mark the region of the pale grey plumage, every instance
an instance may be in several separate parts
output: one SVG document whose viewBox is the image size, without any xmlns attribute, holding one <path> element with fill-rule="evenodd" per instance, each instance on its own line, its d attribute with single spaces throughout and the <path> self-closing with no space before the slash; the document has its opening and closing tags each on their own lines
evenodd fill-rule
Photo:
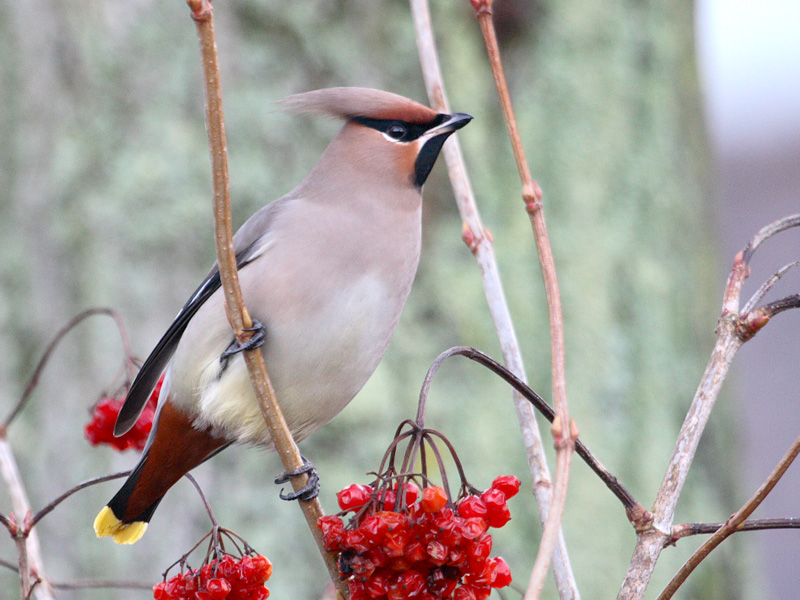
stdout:
<svg viewBox="0 0 800 600">
<path fill-rule="evenodd" d="M 265 343 L 261 349 L 284 416 L 298 442 L 339 413 L 368 380 L 386 350 L 415 276 L 421 247 L 421 188 L 446 137 L 471 119 L 468 114 L 441 115 L 424 106 L 393 94 L 360 88 L 330 88 L 288 98 L 285 105 L 296 111 L 324 111 L 347 121 L 298 188 L 255 213 L 233 237 L 243 297 L 250 315 L 265 326 Z M 156 419 L 144 456 L 119 492 L 97 518 L 94 528 L 99 536 L 110 535 L 119 543 L 132 543 L 140 537 L 160 499 L 183 474 L 233 441 L 272 445 L 241 354 L 224 355 L 232 340 L 216 266 L 187 302 L 140 370 L 120 413 L 114 432 L 123 433 L 134 424 L 161 372 L 167 367 Z"/>
</svg>

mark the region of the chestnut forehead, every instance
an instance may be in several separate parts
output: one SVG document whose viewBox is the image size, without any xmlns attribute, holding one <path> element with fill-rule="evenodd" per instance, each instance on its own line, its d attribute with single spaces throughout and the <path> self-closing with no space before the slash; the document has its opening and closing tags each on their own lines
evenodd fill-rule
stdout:
<svg viewBox="0 0 800 600">
<path fill-rule="evenodd" d="M 378 120 L 395 120 L 413 124 L 426 124 L 437 118 L 437 112 L 427 107 L 412 101 L 405 103 L 401 103 L 391 106 L 384 106 L 377 110 L 371 111 L 363 116 Z"/>
</svg>

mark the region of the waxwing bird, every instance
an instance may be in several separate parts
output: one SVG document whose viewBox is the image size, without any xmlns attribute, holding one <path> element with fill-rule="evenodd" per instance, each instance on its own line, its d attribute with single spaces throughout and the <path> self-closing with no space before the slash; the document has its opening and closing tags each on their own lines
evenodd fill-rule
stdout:
<svg viewBox="0 0 800 600">
<path fill-rule="evenodd" d="M 284 417 L 298 443 L 338 414 L 365 384 L 385 352 L 416 273 L 420 251 L 422 187 L 447 137 L 473 119 L 467 114 L 442 114 L 399 95 L 363 88 L 330 88 L 292 96 L 282 103 L 295 112 L 323 112 L 345 120 L 344 125 L 299 187 L 256 212 L 234 235 L 234 246 L 245 303 L 258 328 L 254 345 L 260 344 Z M 162 372 L 166 371 L 153 428 L 140 460 L 123 486 L 96 518 L 94 526 L 97 536 L 112 536 L 117 543 L 134 543 L 140 538 L 162 497 L 183 475 L 233 442 L 273 447 L 242 358 L 225 315 L 219 272 L 216 265 L 178 314 L 137 375 L 118 417 L 114 434 L 121 435 L 132 428 Z"/>
</svg>

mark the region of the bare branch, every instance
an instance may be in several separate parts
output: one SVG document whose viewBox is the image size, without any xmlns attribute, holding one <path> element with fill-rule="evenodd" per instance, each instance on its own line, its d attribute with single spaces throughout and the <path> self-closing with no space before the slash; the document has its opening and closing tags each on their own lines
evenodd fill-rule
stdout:
<svg viewBox="0 0 800 600">
<path fill-rule="evenodd" d="M 54 596 L 52 588 L 47 580 L 37 531 L 33 528 L 30 520 L 30 503 L 11 447 L 5 434 L 5 429 L 0 434 L 0 470 L 10 496 L 15 513 L 24 517 L 26 522 L 21 525 L 16 521 L 13 527 L 8 526 L 12 519 L 6 519 L 3 524 L 7 526 L 14 539 L 17 546 L 20 569 L 21 587 L 24 594 L 29 594 L 31 590 L 29 578 L 29 568 L 37 573 L 42 580 L 41 585 L 36 586 L 35 592 L 38 600 L 51 600 Z"/>
<path fill-rule="evenodd" d="M 742 284 L 749 273 L 749 262 L 757 248 L 766 240 L 783 231 L 800 225 L 800 214 L 777 220 L 762 228 L 735 257 L 723 294 L 722 313 L 718 322 L 716 343 L 681 429 L 652 511 L 652 525 L 638 531 L 638 540 L 617 600 L 630 600 L 643 598 L 661 551 L 669 542 L 675 509 L 698 445 L 732 361 L 739 348 L 767 323 L 773 314 L 794 307 L 800 302 L 800 296 L 794 296 L 766 305 L 747 314 L 738 314 Z"/>
<path fill-rule="evenodd" d="M 726 523 L 685 523 L 673 526 L 671 535 L 664 545 L 673 545 L 680 539 L 694 535 L 713 534 L 723 527 Z M 772 519 L 757 519 L 745 521 L 737 530 L 737 532 L 785 529 L 800 529 L 800 518 L 776 518 Z"/>
<path fill-rule="evenodd" d="M 525 155 L 503 68 L 492 17 L 492 0 L 471 0 L 481 29 L 522 186 L 522 197 L 531 221 L 546 293 L 550 326 L 551 352 L 551 373 L 554 405 L 558 416 L 553 425 L 553 431 L 557 453 L 557 466 L 552 505 L 546 521 L 542 538 L 525 599 L 536 600 L 541 596 L 546 576 L 556 545 L 567 494 L 571 457 L 574 447 L 573 431 L 578 431 L 569 418 L 566 389 L 563 320 L 560 295 L 554 260 L 544 217 L 541 189 L 531 175 Z"/>
<path fill-rule="evenodd" d="M 433 377 L 445 360 L 455 355 L 463 356 L 487 368 L 499 376 L 510 385 L 550 422 L 554 421 L 556 414 L 546 401 L 507 368 L 486 354 L 472 347 L 464 346 L 457 346 L 442 352 L 433 362 L 426 375 L 421 389 L 417 423 L 422 426 L 419 416 L 420 412 L 424 412 L 424 404 L 428 394 Z M 580 439 L 575 438 L 576 452 L 584 461 L 598 476 L 622 503 L 629 517 L 638 529 L 643 525 L 639 521 L 649 519 L 649 514 L 625 487 L 603 465 Z"/>
<path fill-rule="evenodd" d="M 62 502 L 75 493 L 81 490 L 94 485 L 108 481 L 128 476 L 132 471 L 126 471 L 91 479 L 83 482 L 68 490 L 37 512 L 32 518 L 31 523 L 31 527 L 35 526 L 39 521 L 53 510 Z"/>
<path fill-rule="evenodd" d="M 222 101 L 222 93 L 213 23 L 213 11 L 209 0 L 188 0 L 199 38 L 202 58 L 207 123 L 213 175 L 215 234 L 218 262 L 227 314 L 237 340 L 243 344 L 253 333 L 245 330 L 253 325 L 243 301 L 234 254 L 226 141 Z M 303 461 L 283 416 L 268 375 L 261 350 L 255 349 L 242 352 L 248 371 L 274 446 L 288 473 L 303 467 Z M 318 499 L 298 501 L 330 575 L 340 594 L 345 598 L 349 597 L 347 585 L 340 578 L 335 557 L 325 550 L 320 531 L 316 525 L 318 518 L 324 514 Z M 295 491 L 303 488 L 309 478 L 307 474 L 290 478 Z"/>
<path fill-rule="evenodd" d="M 764 295 L 769 292 L 785 273 L 796 266 L 800 265 L 800 260 L 786 265 L 780 269 L 769 278 L 762 285 L 750 299 L 741 310 L 742 314 L 748 313 L 763 299 Z"/>
<path fill-rule="evenodd" d="M 35 369 L 31 378 L 17 403 L 1 426 L 0 431 L 7 429 L 12 422 L 25 406 L 32 392 L 38 384 L 40 377 L 52 354 L 64 336 L 84 320 L 94 315 L 108 315 L 114 319 L 122 341 L 125 354 L 125 363 L 130 377 L 134 368 L 129 339 L 124 323 L 118 313 L 112 309 L 99 307 L 86 310 L 73 317 L 70 321 L 57 332 L 46 348 Z"/>
<path fill-rule="evenodd" d="M 489 308 L 506 363 L 511 371 L 524 380 L 525 374 L 523 363 L 495 260 L 492 242 L 482 223 L 456 135 L 442 148 L 463 226 L 463 238 L 475 257 L 479 267 Z M 513 396 L 533 481 L 533 493 L 536 499 L 541 521 L 546 521 L 552 501 L 552 485 L 539 430 L 531 406 L 516 392 Z M 440 112 L 450 112 L 435 44 L 427 0 L 410 0 L 422 70 L 431 107 Z M 559 595 L 563 599 L 576 599 L 580 597 L 570 563 L 563 537 L 559 527 L 556 553 L 554 559 L 554 574 Z"/>
<path fill-rule="evenodd" d="M 743 282 L 749 275 L 749 263 L 754 253 L 762 243 L 777 234 L 791 228 L 800 226 L 800 214 L 796 214 L 772 222 L 761 229 L 736 256 L 727 282 L 723 298 L 723 314 L 739 313 L 739 299 Z"/>
<path fill-rule="evenodd" d="M 658 598 L 658 600 L 669 600 L 698 565 L 720 544 L 739 529 L 749 515 L 753 513 L 782 477 L 800 452 L 800 437 L 798 437 L 767 478 L 750 499 L 719 529 L 704 543 L 694 553 L 673 578 Z"/>
</svg>

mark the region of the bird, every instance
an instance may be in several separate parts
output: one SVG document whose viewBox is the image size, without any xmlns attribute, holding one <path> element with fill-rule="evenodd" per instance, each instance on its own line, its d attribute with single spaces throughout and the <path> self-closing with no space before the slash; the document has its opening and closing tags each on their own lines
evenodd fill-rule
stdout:
<svg viewBox="0 0 800 600">
<path fill-rule="evenodd" d="M 442 114 L 416 101 L 385 91 L 354 87 L 334 87 L 297 94 L 280 101 L 283 107 L 294 113 L 325 113 L 345 122 L 308 174 L 294 190 L 256 211 L 236 232 L 233 241 L 243 299 L 256 329 L 248 347 L 260 347 L 284 417 L 297 443 L 342 411 L 372 375 L 386 350 L 412 286 L 420 257 L 422 189 L 446 139 L 473 119 L 466 113 Z M 118 492 L 98 514 L 93 524 L 97 537 L 109 536 L 119 544 L 133 544 L 142 537 L 156 508 L 171 486 L 189 471 L 235 442 L 274 449 L 245 365 L 225 314 L 219 271 L 216 263 L 158 342 L 133 381 L 115 424 L 114 435 L 122 435 L 134 425 L 162 373 L 164 378 L 152 429 L 139 461 Z"/>
</svg>

